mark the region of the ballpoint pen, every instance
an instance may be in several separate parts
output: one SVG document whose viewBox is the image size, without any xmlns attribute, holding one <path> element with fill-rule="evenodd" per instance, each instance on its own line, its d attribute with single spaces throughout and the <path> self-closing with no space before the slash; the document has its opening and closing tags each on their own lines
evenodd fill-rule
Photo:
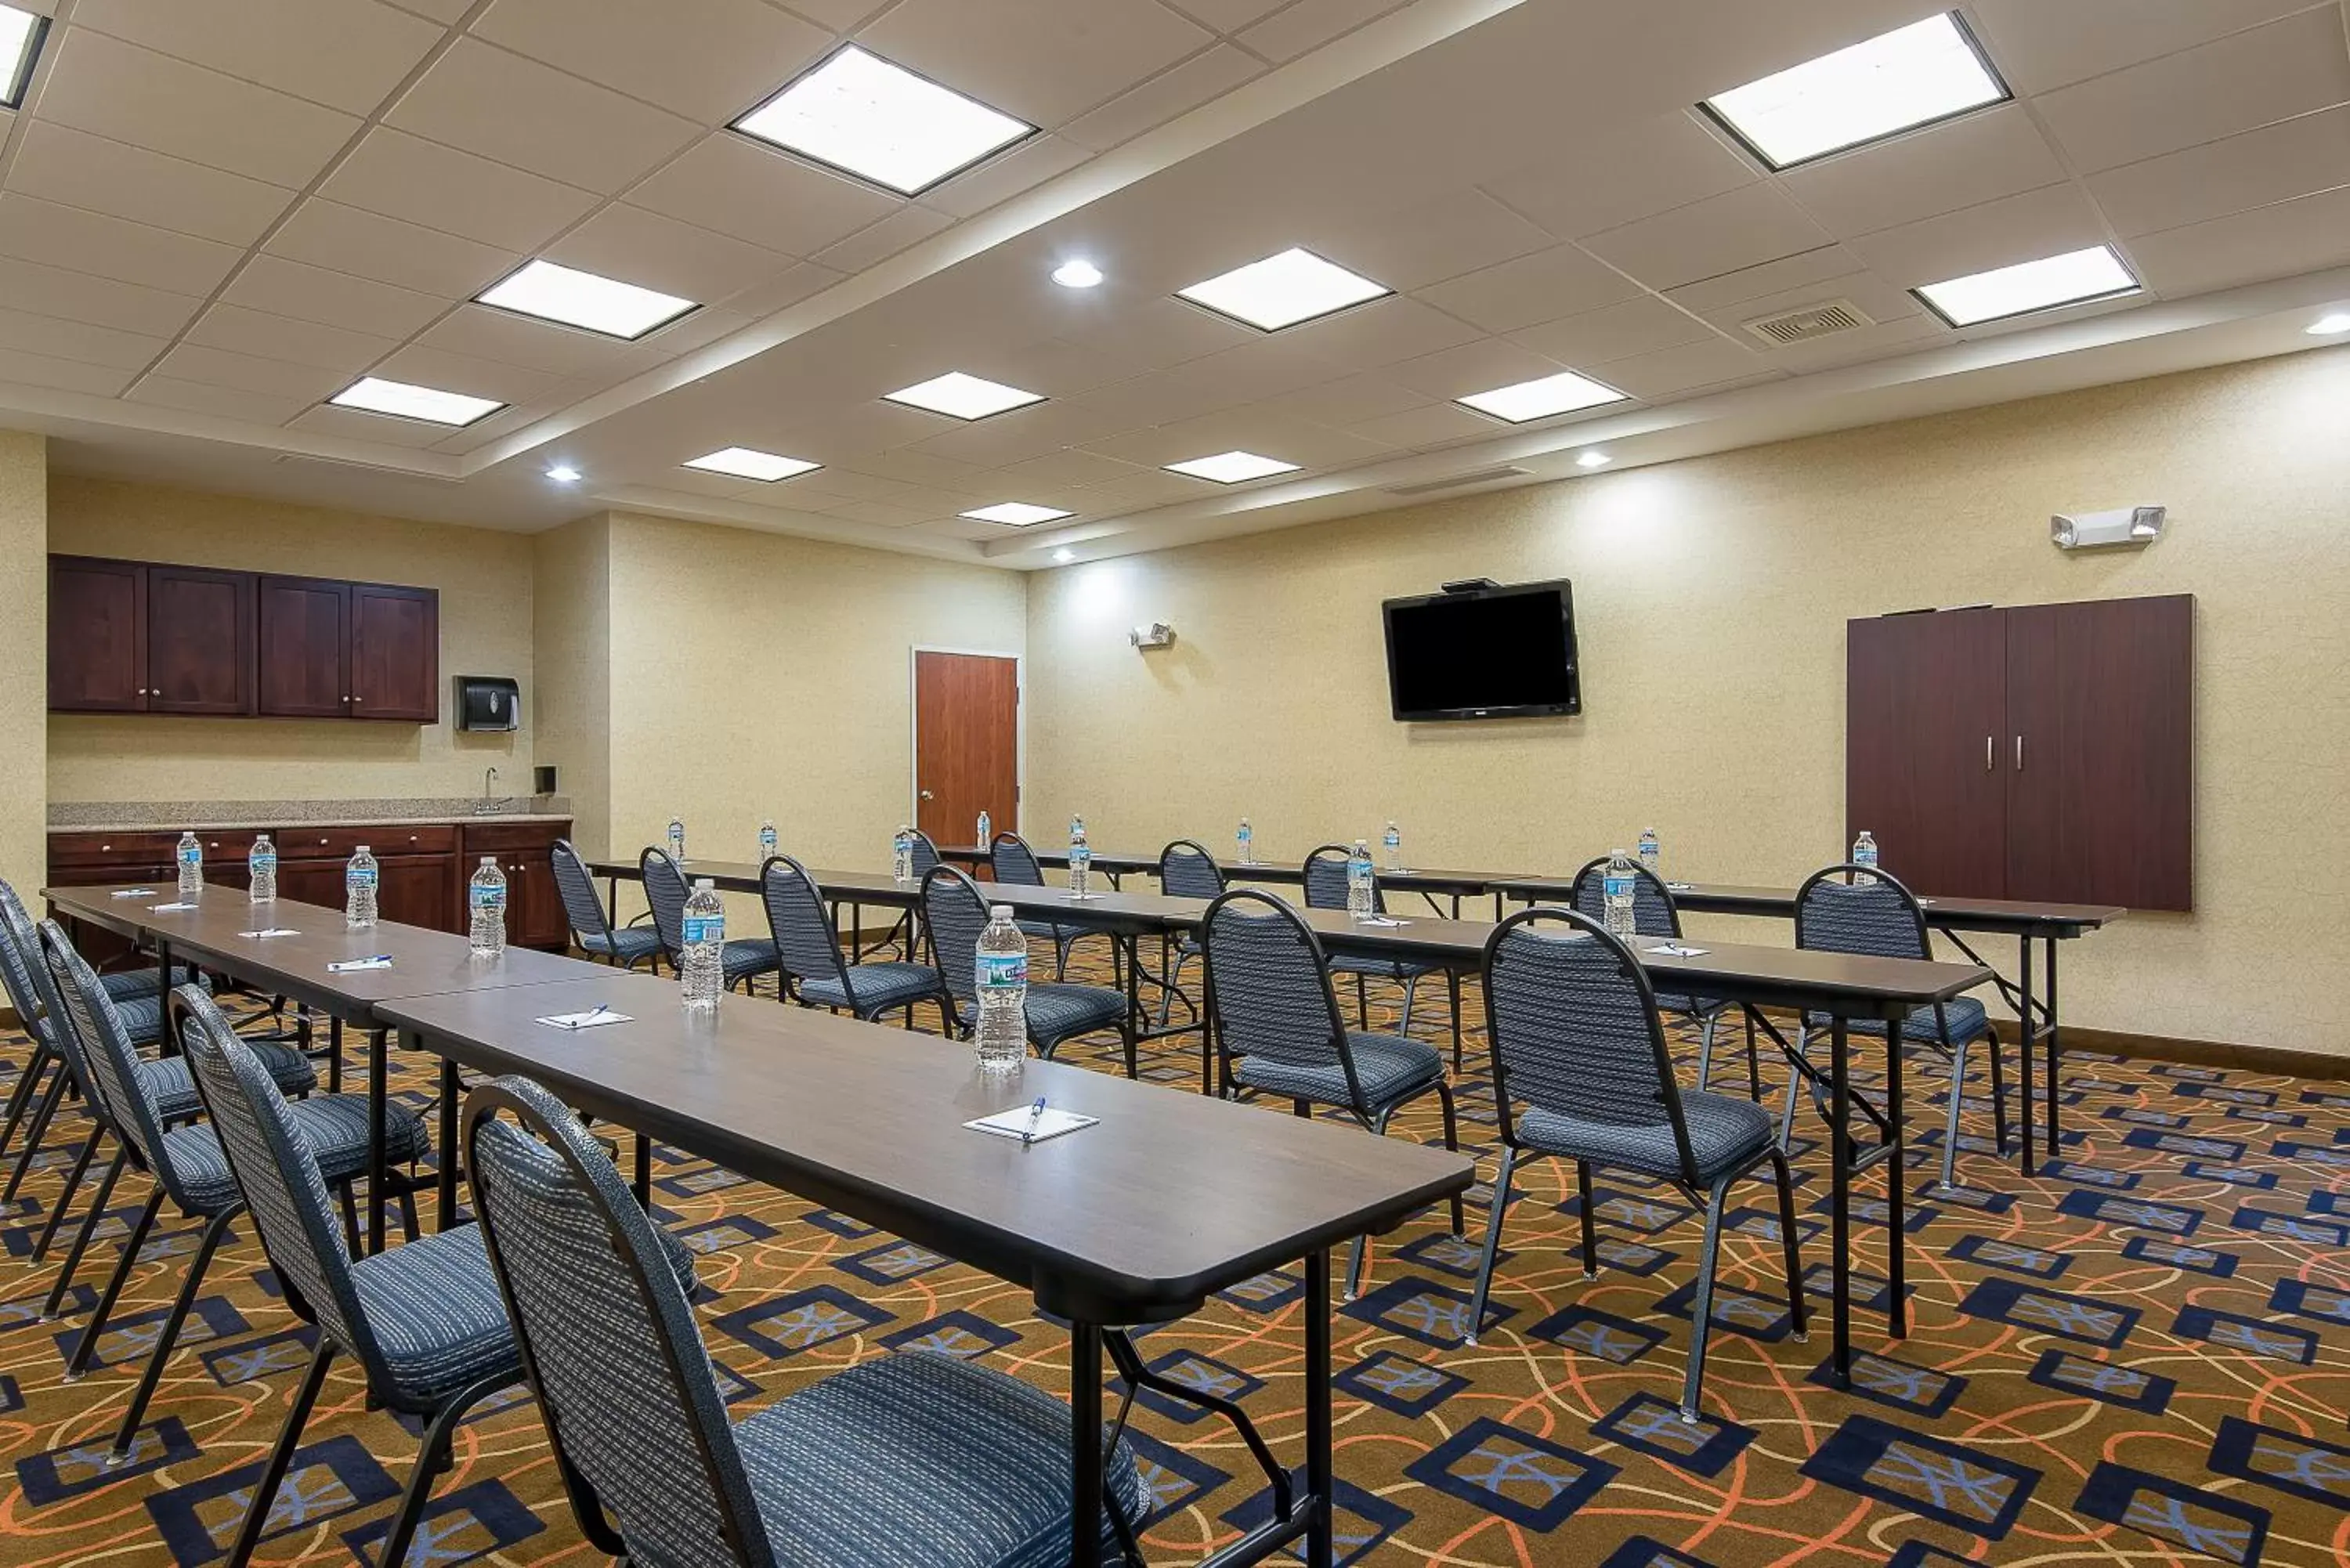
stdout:
<svg viewBox="0 0 2350 1568">
<path fill-rule="evenodd" d="M 1024 1147 L 1033 1142 L 1043 1115 L 1046 1107 L 1045 1096 L 1039 1096 L 1032 1106 L 1028 1120 L 1023 1131 L 1021 1140 Z"/>
</svg>

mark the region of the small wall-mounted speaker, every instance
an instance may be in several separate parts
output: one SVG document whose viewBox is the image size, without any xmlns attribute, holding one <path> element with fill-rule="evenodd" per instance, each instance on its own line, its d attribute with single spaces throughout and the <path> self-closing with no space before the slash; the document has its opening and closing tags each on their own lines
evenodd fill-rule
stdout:
<svg viewBox="0 0 2350 1568">
<path fill-rule="evenodd" d="M 535 794 L 541 795 L 551 795 L 558 793 L 557 770 L 555 764 L 537 764 L 535 768 Z"/>
</svg>

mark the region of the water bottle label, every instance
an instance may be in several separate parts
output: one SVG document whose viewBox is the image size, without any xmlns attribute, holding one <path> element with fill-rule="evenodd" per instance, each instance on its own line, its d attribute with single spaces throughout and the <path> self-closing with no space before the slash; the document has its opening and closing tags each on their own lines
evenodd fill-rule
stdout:
<svg viewBox="0 0 2350 1568">
<path fill-rule="evenodd" d="M 683 942 L 688 947 L 710 943 L 722 943 L 724 940 L 724 919 L 723 915 L 686 915 L 682 920 Z"/>
<path fill-rule="evenodd" d="M 347 887 L 355 889 L 373 887 L 377 881 L 377 870 L 372 867 L 351 867 L 347 869 Z"/>
<path fill-rule="evenodd" d="M 182 846 L 178 852 L 179 862 L 184 865 L 202 865 L 202 849 L 198 845 Z"/>
<path fill-rule="evenodd" d="M 1605 895 L 1610 899 L 1629 898 L 1634 896 L 1636 883 L 1633 877 L 1627 876 L 1607 875 L 1604 879 Z"/>
<path fill-rule="evenodd" d="M 503 909 L 506 902 L 506 889 L 502 887 L 473 887 L 470 890 L 472 907 L 476 909 Z"/>
<path fill-rule="evenodd" d="M 998 954 L 982 953 L 977 956 L 976 984 L 981 992 L 1004 990 L 1024 986 L 1027 981 L 1027 958 L 1024 952 Z"/>
<path fill-rule="evenodd" d="M 1856 848 L 1855 852 L 1855 863 L 1871 866 L 1877 864 L 1877 853 L 1874 846 L 1864 846 Z"/>
<path fill-rule="evenodd" d="M 252 856 L 249 862 L 251 868 L 255 871 L 268 870 L 274 871 L 277 863 L 277 857 L 273 853 L 263 852 Z"/>
</svg>

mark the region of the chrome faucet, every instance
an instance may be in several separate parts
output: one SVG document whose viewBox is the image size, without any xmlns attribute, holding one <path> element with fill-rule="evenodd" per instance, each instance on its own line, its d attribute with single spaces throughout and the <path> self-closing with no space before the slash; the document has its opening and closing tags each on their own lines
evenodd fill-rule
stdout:
<svg viewBox="0 0 2350 1568">
<path fill-rule="evenodd" d="M 493 786 L 498 776 L 498 770 L 494 764 L 485 768 L 483 794 L 484 803 L 493 798 Z"/>
</svg>

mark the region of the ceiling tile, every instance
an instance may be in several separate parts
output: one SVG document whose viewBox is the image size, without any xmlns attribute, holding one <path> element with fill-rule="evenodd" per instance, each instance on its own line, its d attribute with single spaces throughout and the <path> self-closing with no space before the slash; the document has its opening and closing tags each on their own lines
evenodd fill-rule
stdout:
<svg viewBox="0 0 2350 1568">
<path fill-rule="evenodd" d="M 1334 220 L 1309 236 L 1311 248 L 1395 289 L 1408 292 L 1551 247 L 1556 243 L 1547 231 L 1514 213 L 1493 198 L 1475 190 L 1461 190 L 1406 208 L 1367 213 L 1357 220 Z"/>
<path fill-rule="evenodd" d="M 890 0 L 788 0 L 787 8 L 798 15 L 837 33 L 846 32 L 883 7 Z"/>
<path fill-rule="evenodd" d="M 103 397 L 116 396 L 131 376 L 130 371 L 0 348 L 0 384 L 19 384 Z"/>
<path fill-rule="evenodd" d="M 1767 366 L 1798 375 L 1932 348 L 1955 337 L 1951 330 L 1904 293 L 1899 296 L 1911 306 L 1908 315 L 1886 315 L 1874 325 L 1783 348 L 1757 346 Z"/>
<path fill-rule="evenodd" d="M 941 514 L 921 507 L 903 506 L 883 502 L 847 502 L 828 509 L 828 514 L 851 521 L 884 527 L 900 527 L 932 519 Z"/>
<path fill-rule="evenodd" d="M 953 220 L 944 213 L 908 202 L 874 223 L 808 258 L 837 273 L 854 275 L 951 225 Z"/>
<path fill-rule="evenodd" d="M 160 5 L 149 0 L 76 0 L 72 22 L 251 82 L 362 116 L 370 114 L 445 36 L 443 27 L 370 0 L 174 0 Z"/>
<path fill-rule="evenodd" d="M 288 422 L 286 427 L 301 431 L 420 449 L 432 446 L 451 433 L 444 426 L 325 405 L 311 408 Z"/>
<path fill-rule="evenodd" d="M 496 0 L 468 31 L 493 43 L 711 126 L 723 125 L 756 106 L 831 45 L 832 33 L 757 0 L 602 0 L 584 6 L 576 0 Z"/>
<path fill-rule="evenodd" d="M 2234 137 L 2099 173 L 2086 181 L 2091 194 L 2117 234 L 2124 237 L 2177 227 L 2350 184 L 2350 107 L 2327 109 Z"/>
<path fill-rule="evenodd" d="M 1773 296 L 1865 271 L 1866 263 L 1849 249 L 1841 245 L 1824 247 L 1668 290 L 1669 299 L 1686 308 L 1704 315 L 1740 301 Z"/>
<path fill-rule="evenodd" d="M 2035 93 L 2185 49 L 2306 7 L 2311 0 L 1970 0 L 1968 9 L 2003 76 L 2019 93 Z"/>
<path fill-rule="evenodd" d="M 1297 0 L 1295 4 L 1240 35 L 1239 41 L 1246 47 L 1277 63 L 1292 60 L 1398 8 L 1405 0 Z"/>
<path fill-rule="evenodd" d="M 888 501 L 917 489 L 904 482 L 866 472 L 838 464 L 834 464 L 794 478 L 791 483 L 793 492 L 834 500 Z"/>
<path fill-rule="evenodd" d="M 1087 149 L 1063 138 L 1049 134 L 1037 136 L 1014 149 L 990 159 L 983 166 L 959 176 L 925 196 L 927 204 L 959 217 L 972 216 L 1082 164 L 1093 155 Z"/>
<path fill-rule="evenodd" d="M 1109 308 L 1068 335 L 1076 341 L 1105 358 L 1125 379 L 1164 369 L 1253 339 L 1257 335 L 1251 329 L 1164 296 L 1140 296 L 1123 290 L 1114 292 Z M 1115 284 L 1092 292 L 1112 294 Z"/>
<path fill-rule="evenodd" d="M 1778 350 L 1746 332 L 1745 324 L 1792 311 L 1840 300 L 1848 302 L 1875 322 L 1887 323 L 1925 314 L 1923 306 L 1910 293 L 1863 270 L 1790 287 L 1776 293 L 1707 307 L 1694 305 L 1677 295 L 1675 300 L 1712 324 L 1720 332 L 1743 346 L 1772 353 L 1776 364 Z M 1520 334 L 1521 338 L 1533 343 L 1532 334 Z"/>
<path fill-rule="evenodd" d="M 1432 404 L 1363 421 L 1350 427 L 1354 433 L 1379 444 L 1403 450 L 1417 450 L 1445 445 L 1471 439 L 1491 438 L 1508 427 L 1450 402 Z"/>
<path fill-rule="evenodd" d="M 2176 297 L 2221 287 L 2350 264 L 2350 190 L 2337 190 L 2129 240 L 2125 245 L 2143 282 L 2167 296 Z"/>
<path fill-rule="evenodd" d="M 39 99 L 39 116 L 44 119 L 292 189 L 307 185 L 360 127 L 352 117 L 82 28 L 68 26 Z"/>
<path fill-rule="evenodd" d="M 187 333 L 187 342 L 256 357 L 316 367 L 354 376 L 399 346 L 392 338 L 255 310 L 237 305 L 223 303 L 210 306 Z"/>
<path fill-rule="evenodd" d="M 1187 476 L 1170 473 L 1154 468 L 1132 473 L 1126 478 L 1087 487 L 1081 493 L 1089 504 L 1076 508 L 1082 513 L 1097 516 L 1119 511 L 1147 508 L 1198 497 L 1201 483 Z"/>
<path fill-rule="evenodd" d="M 1476 328 L 1415 298 L 1399 295 L 1371 301 L 1326 318 L 1284 330 L 1281 337 L 1326 363 L 1348 370 L 1372 369 L 1472 341 L 1483 335 Z"/>
<path fill-rule="evenodd" d="M 1094 400 L 1118 389 L 1107 389 L 1081 400 L 1049 402 L 930 436 L 918 443 L 920 452 L 993 468 L 1018 462 L 1096 439 L 1125 427 L 1115 409 L 1095 408 Z M 944 421 L 931 419 L 933 427 Z"/>
<path fill-rule="evenodd" d="M 411 336 L 447 307 L 444 301 L 432 296 L 264 253 L 251 257 L 220 296 L 224 301 L 323 325 L 398 339 Z"/>
<path fill-rule="evenodd" d="M 385 118 L 393 126 L 576 186 L 610 195 L 633 182 L 701 133 L 695 123 L 473 38 L 461 40 L 429 68 Z"/>
<path fill-rule="evenodd" d="M 306 200 L 265 244 L 265 253 L 453 300 L 473 296 L 519 265 L 522 254 L 313 197 Z"/>
<path fill-rule="evenodd" d="M 270 426 L 281 426 L 314 404 L 315 399 L 276 396 L 161 376 L 146 376 L 122 395 L 127 400 Z"/>
<path fill-rule="evenodd" d="M 1562 244 L 1416 291 L 1425 301 L 1491 332 L 1509 331 L 1637 296 L 1641 288 L 1574 244 Z"/>
<path fill-rule="evenodd" d="M 1246 450 L 1313 470 L 1368 460 L 1380 455 L 1377 444 L 1347 432 L 1300 421 L 1288 421 L 1262 410 L 1238 408 L 1221 410 L 1166 425 L 1097 439 L 1085 443 L 1094 452 L 1141 465 L 1156 467 L 1232 450 Z M 1213 482 L 1191 479 L 1200 494 L 1223 488 Z"/>
<path fill-rule="evenodd" d="M 128 370 L 142 369 L 168 348 L 168 339 L 0 306 L 0 348 Z"/>
<path fill-rule="evenodd" d="M 1003 111 L 1048 130 L 1119 94 L 1214 40 L 1211 33 L 1151 0 L 1093 0 L 1074 9 L 1062 0 L 994 0 L 982 6 L 964 0 L 904 0 L 859 34 L 859 44 Z"/>
<path fill-rule="evenodd" d="M 2346 48 L 2341 7 L 2328 5 L 2040 96 L 2033 107 L 2078 171 L 2092 172 L 2189 147 L 2350 99 L 2350 48 Z"/>
<path fill-rule="evenodd" d="M 1650 118 L 1577 147 L 1566 157 L 1555 148 L 1511 172 L 1478 181 L 1483 189 L 1561 238 L 1581 238 L 1756 182 L 1756 171 L 1684 110 Z"/>
<path fill-rule="evenodd" d="M 1343 373 L 1341 368 L 1319 358 L 1304 346 L 1280 337 L 1266 337 L 1189 362 L 1165 373 L 1174 384 L 1197 387 L 1213 408 L 1256 402 L 1306 386 L 1325 383 Z"/>
<path fill-rule="evenodd" d="M 156 373 L 188 382 L 226 387 L 276 398 L 296 400 L 305 404 L 325 399 L 348 384 L 351 378 L 348 373 L 183 343 L 172 349 L 158 365 Z"/>
<path fill-rule="evenodd" d="M 373 369 L 373 373 L 396 380 L 518 404 L 536 399 L 558 384 L 562 378 L 548 373 L 412 344 L 396 352 Z"/>
<path fill-rule="evenodd" d="M 1887 143 L 1808 164 L 1782 177 L 1784 190 L 1829 233 L 1843 238 L 1894 226 L 2060 182 L 2068 175 L 2023 107 L 2010 104 L 1906 136 Z"/>
<path fill-rule="evenodd" d="M 1231 44 L 1219 43 L 1068 123 L 1060 132 L 1066 139 L 1096 151 L 1106 151 L 1209 102 L 1264 71 L 1263 62 Z"/>
<path fill-rule="evenodd" d="M 549 260 L 704 304 L 716 303 L 781 275 L 794 265 L 792 259 L 715 233 L 622 203 L 608 207 L 543 252 Z"/>
<path fill-rule="evenodd" d="M 176 334 L 200 306 L 201 299 L 94 276 L 76 269 L 55 267 L 0 256 L 0 300 L 29 312 L 164 337 Z"/>
<path fill-rule="evenodd" d="M 767 282 L 732 297 L 727 309 L 745 323 L 775 314 L 816 295 L 842 279 L 843 274 L 810 263 L 791 264 Z M 655 336 L 660 338 L 690 337 L 711 330 L 711 323 L 728 313 L 702 311 Z"/>
<path fill-rule="evenodd" d="M 597 195 L 387 127 L 372 128 L 319 189 L 320 195 L 341 203 L 515 252 L 529 253 L 598 203 Z"/>
<path fill-rule="evenodd" d="M 1586 238 L 1584 248 L 1653 288 L 1665 289 L 1826 245 L 1832 238 L 1774 184 L 1747 186 Z"/>
<path fill-rule="evenodd" d="M 463 17 L 477 0 L 388 0 L 390 5 L 445 25 L 452 25 Z"/>
<path fill-rule="evenodd" d="M 856 461 L 855 469 L 870 476 L 948 492 L 965 492 L 987 484 L 986 471 L 974 465 L 907 449 L 899 449 L 864 455 Z"/>
<path fill-rule="evenodd" d="M 2055 185 L 1849 241 L 1846 246 L 1895 285 L 1907 287 L 1968 275 L 1990 269 L 2067 253 L 2105 242 L 2107 235 L 2095 211 L 2076 185 Z"/>
<path fill-rule="evenodd" d="M 1752 377 L 1771 369 L 1761 355 L 1724 337 L 1711 335 L 1704 340 L 1617 359 L 1587 369 L 1593 378 L 1643 400 L 1657 401 L 1700 389 Z"/>
<path fill-rule="evenodd" d="M 84 132 L 37 118 L 26 121 L 6 182 L 8 189 L 69 205 L 88 208 L 169 230 L 241 247 L 254 244 L 295 198 L 286 189 Z"/>
<path fill-rule="evenodd" d="M 1500 338 L 1492 338 L 1389 368 L 1386 373 L 1398 381 L 1437 399 L 1451 400 L 1553 375 L 1568 367 L 1523 347 Z"/>
<path fill-rule="evenodd" d="M 1659 298 L 1643 296 L 1514 332 L 1511 337 L 1516 342 L 1568 366 L 1586 368 L 1608 360 L 1708 339 L 1715 336 L 1706 323 Z"/>
<path fill-rule="evenodd" d="M 1023 488 L 1099 485 L 1129 477 L 1137 472 L 1136 466 L 1075 447 L 1002 467 L 978 483 L 1027 498 Z"/>
<path fill-rule="evenodd" d="M 646 368 L 668 357 L 662 350 L 528 318 L 512 313 L 470 304 L 457 309 L 415 339 L 420 346 L 516 366 L 559 377 L 592 374 L 622 374 Z"/>
<path fill-rule="evenodd" d="M 1367 421 L 1430 405 L 1429 397 L 1377 374 L 1362 373 L 1296 390 L 1266 400 L 1264 407 L 1286 416 L 1339 428 L 1353 428 Z"/>
<path fill-rule="evenodd" d="M 43 201 L 15 192 L 0 192 L 0 254 L 181 294 L 203 296 L 213 289 L 239 258 L 239 250 L 211 241 Z"/>
<path fill-rule="evenodd" d="M 900 207 L 894 197 L 730 134 L 705 138 L 629 193 L 633 204 L 785 254 L 805 256 L 821 250 Z"/>
<path fill-rule="evenodd" d="M 1219 32 L 1236 33 L 1291 2 L 1287 0 L 1171 0 L 1176 7 Z"/>
</svg>

